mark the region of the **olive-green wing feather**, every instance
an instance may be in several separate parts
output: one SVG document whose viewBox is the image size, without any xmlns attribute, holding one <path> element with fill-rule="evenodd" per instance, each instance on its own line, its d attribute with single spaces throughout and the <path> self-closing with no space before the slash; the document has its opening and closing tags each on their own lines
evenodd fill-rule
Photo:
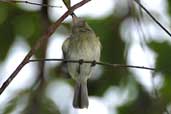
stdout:
<svg viewBox="0 0 171 114">
<path fill-rule="evenodd" d="M 68 59 L 66 58 L 69 46 L 70 38 L 67 38 L 64 42 L 62 46 L 62 48 L 64 59 Z"/>
<path fill-rule="evenodd" d="M 70 38 L 67 38 L 64 42 L 62 46 L 63 56 L 64 59 L 67 59 L 67 55 L 69 47 Z M 67 69 L 65 68 L 67 68 L 67 64 L 66 63 L 62 63 L 62 69 L 65 73 L 66 75 L 63 76 L 66 78 L 71 78 Z"/>
</svg>

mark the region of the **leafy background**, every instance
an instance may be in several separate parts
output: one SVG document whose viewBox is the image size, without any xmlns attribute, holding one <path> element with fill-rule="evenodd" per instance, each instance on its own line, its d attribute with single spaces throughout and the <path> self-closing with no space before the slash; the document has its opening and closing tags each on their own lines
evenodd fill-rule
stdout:
<svg viewBox="0 0 171 114">
<path fill-rule="evenodd" d="M 135 78 L 136 77 L 132 70 L 124 68 L 119 68 L 99 67 L 97 72 L 100 72 L 96 78 L 91 79 L 88 83 L 89 95 L 101 98 L 112 88 L 118 88 L 115 92 L 122 97 L 123 91 L 127 91 L 126 97 L 117 107 L 110 104 L 110 110 L 114 110 L 110 113 L 125 114 L 160 114 L 165 112 L 165 108 L 170 109 L 171 101 L 171 61 L 170 62 L 171 54 L 171 43 L 167 40 L 157 40 L 159 36 L 148 35 L 148 32 L 139 31 L 143 38 L 140 38 L 138 43 L 143 50 L 147 48 L 155 54 L 155 68 L 157 69 L 153 74 L 153 79 L 160 78 L 160 80 L 156 87 L 158 90 L 158 94 L 155 94 L 155 90 L 147 90 L 142 83 Z M 55 101 L 49 97 L 48 91 L 50 91 L 56 84 L 59 85 L 64 83 L 68 86 L 73 89 L 73 81 L 66 79 L 67 73 L 63 69 L 62 64 L 55 64 L 50 67 L 44 67 L 45 63 L 40 63 L 36 64 L 31 64 L 36 67 L 36 71 L 34 71 L 34 76 L 29 87 L 15 91 L 11 96 L 12 96 L 10 100 L 6 99 L 7 103 L 3 103 L 0 105 L 4 107 L 1 111 L 2 114 L 11 114 L 15 112 L 23 114 L 66 114 L 70 112 L 69 107 L 61 106 L 62 100 Z M 147 15 L 142 14 L 138 7 L 133 3 L 125 2 L 120 3 L 117 7 L 115 4 L 115 10 L 105 17 L 95 18 L 85 17 L 88 22 L 101 39 L 103 49 L 102 54 L 101 61 L 112 63 L 125 64 L 129 63 L 128 61 L 129 49 L 135 40 L 132 35 L 128 33 L 126 34 L 122 31 L 126 31 L 130 29 L 129 23 L 124 26 L 125 21 L 131 19 L 136 29 L 141 28 L 141 24 L 148 23 L 154 23 L 149 19 Z M 44 7 L 37 11 L 26 10 L 16 4 L 0 3 L 0 60 L 1 64 L 6 61 L 7 57 L 11 52 L 9 51 L 14 43 L 20 39 L 31 48 L 40 37 L 46 30 L 49 25 L 53 23 L 48 14 L 48 8 Z M 69 33 L 70 29 L 70 22 L 61 23 L 61 26 L 55 34 L 65 35 Z M 37 52 L 34 58 L 45 58 L 47 55 L 47 48 L 49 44 L 48 40 L 44 47 Z M 171 0 L 166 1 L 168 7 L 167 11 L 168 19 L 170 21 L 171 9 Z M 42 0 L 42 2 L 47 4 L 49 0 Z M 60 95 L 66 94 L 64 89 Z M 167 36 L 161 35 L 162 39 Z M 158 14 L 154 10 L 153 14 Z M 54 91 L 54 92 L 59 90 L 59 88 Z M 50 63 L 46 63 L 47 66 Z M 61 88 L 65 89 L 67 88 L 63 87 Z M 50 94 L 53 94 L 52 90 Z"/>
</svg>

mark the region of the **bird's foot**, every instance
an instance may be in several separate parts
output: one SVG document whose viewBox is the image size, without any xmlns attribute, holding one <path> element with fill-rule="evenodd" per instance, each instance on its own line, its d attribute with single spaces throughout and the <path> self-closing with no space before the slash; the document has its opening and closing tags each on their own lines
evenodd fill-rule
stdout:
<svg viewBox="0 0 171 114">
<path fill-rule="evenodd" d="M 79 61 L 78 73 L 79 75 L 81 71 L 80 70 L 82 69 L 80 68 L 81 66 L 84 62 L 84 61 L 85 60 L 81 59 Z"/>
<path fill-rule="evenodd" d="M 94 59 L 91 64 L 91 67 L 94 67 L 96 65 L 96 61 Z"/>
</svg>

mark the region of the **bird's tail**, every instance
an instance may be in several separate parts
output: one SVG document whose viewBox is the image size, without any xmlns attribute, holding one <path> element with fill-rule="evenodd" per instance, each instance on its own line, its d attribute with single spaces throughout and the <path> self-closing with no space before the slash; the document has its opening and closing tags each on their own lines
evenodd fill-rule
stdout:
<svg viewBox="0 0 171 114">
<path fill-rule="evenodd" d="M 87 83 L 88 82 L 77 82 L 76 85 L 74 95 L 73 103 L 73 107 L 78 108 L 88 108 L 89 103 L 88 98 Z"/>
</svg>

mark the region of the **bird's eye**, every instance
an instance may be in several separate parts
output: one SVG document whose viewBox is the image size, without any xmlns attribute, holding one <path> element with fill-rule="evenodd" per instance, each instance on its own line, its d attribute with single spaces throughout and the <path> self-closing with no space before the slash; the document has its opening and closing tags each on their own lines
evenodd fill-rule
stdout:
<svg viewBox="0 0 171 114">
<path fill-rule="evenodd" d="M 88 30 L 84 29 L 80 29 L 80 32 L 86 32 Z"/>
<path fill-rule="evenodd" d="M 87 32 L 92 31 L 90 29 L 86 28 L 82 28 L 81 27 L 80 32 Z"/>
<path fill-rule="evenodd" d="M 81 21 L 80 23 L 80 27 L 84 27 L 86 24 L 86 22 L 85 21 Z"/>
</svg>

